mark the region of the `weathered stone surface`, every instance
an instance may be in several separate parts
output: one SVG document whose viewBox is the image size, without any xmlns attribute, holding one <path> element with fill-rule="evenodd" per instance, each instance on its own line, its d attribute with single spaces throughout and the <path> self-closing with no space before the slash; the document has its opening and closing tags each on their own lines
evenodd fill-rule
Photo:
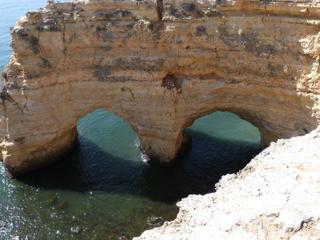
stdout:
<svg viewBox="0 0 320 240">
<path fill-rule="evenodd" d="M 255 158 L 239 173 L 226 175 L 216 184 L 217 192 L 202 196 L 192 194 L 178 203 L 180 210 L 176 219 L 171 222 L 165 222 L 163 226 L 145 232 L 134 240 L 178 240 L 193 239 L 210 240 L 214 239 L 255 240 L 272 240 L 276 239 L 289 240 L 317 240 L 320 236 L 320 177 L 319 173 L 320 165 L 320 127 L 308 135 L 287 140 L 280 140 L 274 143 Z"/>
<path fill-rule="evenodd" d="M 130 124 L 139 136 L 142 147 L 148 155 L 163 162 L 171 161 L 179 151 L 183 142 L 183 130 L 201 116 L 216 111 L 230 111 L 251 122 L 260 129 L 263 140 L 267 144 L 276 139 L 302 135 L 316 128 L 319 122 L 319 95 L 320 91 L 319 70 L 319 14 L 318 2 L 296 1 L 179 1 L 163 0 L 162 21 L 159 21 L 155 3 L 151 1 L 130 1 L 93 0 L 75 3 L 50 3 L 42 10 L 29 13 L 18 21 L 12 32 L 12 57 L 1 82 L 2 90 L 1 94 L 2 104 L 0 110 L 1 121 L 0 132 L 2 140 L 1 145 L 4 163 L 13 175 L 43 165 L 65 153 L 73 146 L 76 134 L 76 123 L 79 118 L 98 108 L 104 108 L 117 114 Z"/>
</svg>

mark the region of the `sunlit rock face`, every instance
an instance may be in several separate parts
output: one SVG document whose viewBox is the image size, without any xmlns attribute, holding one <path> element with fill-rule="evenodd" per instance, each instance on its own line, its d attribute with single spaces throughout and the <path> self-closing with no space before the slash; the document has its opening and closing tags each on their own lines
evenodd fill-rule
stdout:
<svg viewBox="0 0 320 240">
<path fill-rule="evenodd" d="M 320 223 L 320 177 L 319 173 L 320 163 L 320 127 L 306 135 L 284 140 L 278 140 L 253 159 L 245 168 L 236 174 L 224 175 L 216 185 L 216 192 L 204 195 L 190 195 L 176 204 L 181 209 L 174 221 L 164 223 L 161 227 L 146 231 L 139 237 L 132 240 L 175 240 L 194 239 L 209 240 L 216 239 L 227 240 L 231 239 L 238 240 L 272 240 L 276 239 L 289 240 L 304 240 L 319 239 Z"/>
<path fill-rule="evenodd" d="M 50 3 L 42 10 L 28 13 L 18 21 L 12 32 L 12 57 L 2 77 L 1 136 L 3 140 L 1 145 L 4 163 L 13 175 L 44 165 L 65 153 L 73 146 L 76 138 L 76 122 L 82 116 L 98 108 L 104 108 L 115 113 L 129 123 L 139 136 L 142 148 L 153 159 L 162 162 L 170 162 L 175 158 L 184 143 L 183 130 L 201 116 L 216 111 L 230 111 L 251 122 L 260 129 L 263 141 L 267 144 L 276 139 L 302 135 L 316 128 L 319 121 L 319 103 L 320 83 L 318 74 L 320 50 L 319 19 L 320 13 L 317 2 L 302 2 L 234 1 L 230 2 L 198 1 L 164 1 L 161 20 L 154 1 L 96 1 L 71 3 Z"/>
</svg>

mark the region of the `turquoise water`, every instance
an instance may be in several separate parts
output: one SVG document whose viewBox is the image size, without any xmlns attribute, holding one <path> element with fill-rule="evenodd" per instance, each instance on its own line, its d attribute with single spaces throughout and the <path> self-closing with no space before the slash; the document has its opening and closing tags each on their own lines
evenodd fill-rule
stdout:
<svg viewBox="0 0 320 240">
<path fill-rule="evenodd" d="M 177 211 L 176 202 L 191 193 L 202 194 L 214 191 L 214 185 L 223 174 L 235 172 L 244 167 L 247 163 L 260 149 L 259 143 L 260 139 L 258 130 L 232 113 L 217 113 L 206 116 L 198 120 L 187 131 L 192 137 L 192 148 L 170 168 L 151 167 L 143 163 L 138 148 L 139 140 L 131 128 L 117 116 L 101 109 L 94 112 L 79 120 L 78 125 L 79 136 L 77 145 L 73 152 L 57 163 L 49 168 L 31 173 L 19 179 L 12 179 L 7 176 L 2 165 L 0 165 L 0 240 L 6 240 L 18 236 L 22 239 L 108 239 L 112 240 L 121 239 L 130 239 L 134 236 L 139 235 L 143 230 L 175 218 Z M 8 61 L 10 52 L 9 43 L 9 27 L 14 25 L 16 19 L 30 9 L 35 9 L 43 5 L 45 1 L 17 0 L 6 1 L 0 0 L 0 63 L 1 69 Z"/>
<path fill-rule="evenodd" d="M 0 23 L 0 69 L 4 69 L 3 68 L 8 61 L 10 53 L 10 33 L 9 29 L 15 25 L 15 23 L 20 17 L 25 15 L 26 11 L 31 10 L 35 10 L 39 8 L 45 4 L 47 0 L 37 0 L 39 1 L 33 0 L 0 0 L 0 18 L 1 16 Z"/>
</svg>

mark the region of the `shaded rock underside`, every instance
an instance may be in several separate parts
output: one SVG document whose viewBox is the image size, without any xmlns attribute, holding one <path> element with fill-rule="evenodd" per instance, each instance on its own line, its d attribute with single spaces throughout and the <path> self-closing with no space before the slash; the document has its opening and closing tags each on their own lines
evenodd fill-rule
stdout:
<svg viewBox="0 0 320 240">
<path fill-rule="evenodd" d="M 75 142 L 77 119 L 98 108 L 104 108 L 115 113 L 128 122 L 139 136 L 142 148 L 152 159 L 165 163 L 172 161 L 185 143 L 183 130 L 192 124 L 195 119 L 215 111 L 230 111 L 249 121 L 259 128 L 264 143 L 268 144 L 276 139 L 302 135 L 316 128 L 319 121 L 319 10 L 317 2 L 303 1 L 298 2 L 292 1 L 263 2 L 259 1 L 163 1 L 162 18 L 159 20 L 159 9 L 154 1 L 130 1 L 93 0 L 74 3 L 50 3 L 39 11 L 30 12 L 19 20 L 12 31 L 12 57 L 1 79 L 0 133 L 2 140 L 1 147 L 4 163 L 11 173 L 18 174 L 47 164 L 71 149 Z"/>
</svg>

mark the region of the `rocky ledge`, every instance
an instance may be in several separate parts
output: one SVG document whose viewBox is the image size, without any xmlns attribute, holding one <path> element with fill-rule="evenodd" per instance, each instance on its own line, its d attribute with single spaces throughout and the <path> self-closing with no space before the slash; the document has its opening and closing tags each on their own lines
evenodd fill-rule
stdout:
<svg viewBox="0 0 320 240">
<path fill-rule="evenodd" d="M 294 240 L 319 239 L 320 235 L 320 177 L 319 173 L 320 165 L 320 128 L 303 137 L 295 137 L 288 140 L 280 140 L 274 143 L 251 161 L 243 170 L 236 174 L 225 175 L 216 186 L 217 192 L 202 196 L 198 195 L 191 195 L 178 203 L 180 210 L 176 219 L 171 222 L 166 222 L 163 226 L 145 232 L 134 240 L 164 239 L 168 240 L 197 239 L 201 240 L 210 239 L 239 239 L 243 240 L 250 239 L 273 239 Z"/>
</svg>

